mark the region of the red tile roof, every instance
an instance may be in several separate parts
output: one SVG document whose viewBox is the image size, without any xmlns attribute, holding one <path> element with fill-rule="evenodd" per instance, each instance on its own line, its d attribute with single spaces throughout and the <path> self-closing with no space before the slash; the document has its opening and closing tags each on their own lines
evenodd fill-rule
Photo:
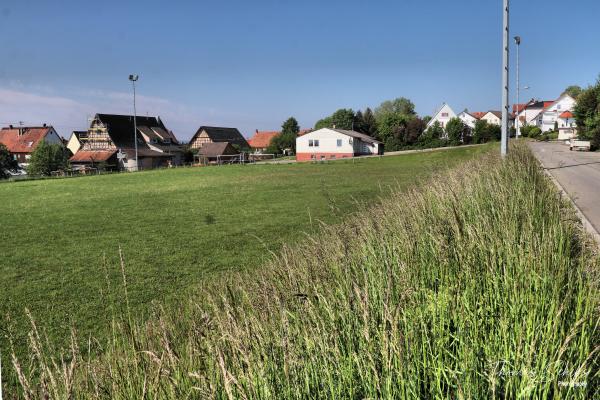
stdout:
<svg viewBox="0 0 600 400">
<path fill-rule="evenodd" d="M 90 162 L 88 163 L 97 162 L 102 162 L 106 161 L 112 157 L 116 152 L 116 150 L 100 151 L 82 151 L 80 150 L 74 155 L 70 159 L 71 162 Z"/>
<path fill-rule="evenodd" d="M 41 140 L 45 138 L 52 128 L 53 127 L 25 127 L 15 128 L 9 127 L 0 129 L 0 143 L 4 144 L 11 153 L 31 153 L 37 146 Z M 19 134 L 20 130 L 23 134 Z"/>
<path fill-rule="evenodd" d="M 567 119 L 568 118 L 572 118 L 574 117 L 572 113 L 569 111 L 565 111 L 559 115 L 559 118 Z"/>
<path fill-rule="evenodd" d="M 249 144 L 251 148 L 264 148 L 268 147 L 272 139 L 281 133 L 277 131 L 256 131 L 254 136 L 248 140 L 248 144 Z"/>
<path fill-rule="evenodd" d="M 519 113 L 525 109 L 527 107 L 528 103 L 523 103 L 521 104 L 513 104 L 513 114 Z"/>
<path fill-rule="evenodd" d="M 544 103 L 543 107 L 545 108 L 549 107 L 553 104 L 554 104 L 555 101 L 554 100 L 552 101 L 544 101 Z"/>
<path fill-rule="evenodd" d="M 476 119 L 480 119 L 488 112 L 472 112 L 471 115 L 473 115 Z"/>
</svg>

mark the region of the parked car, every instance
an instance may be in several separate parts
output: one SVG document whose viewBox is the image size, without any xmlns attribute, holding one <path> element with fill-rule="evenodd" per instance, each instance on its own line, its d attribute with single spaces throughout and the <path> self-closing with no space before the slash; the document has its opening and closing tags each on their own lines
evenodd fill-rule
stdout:
<svg viewBox="0 0 600 400">
<path fill-rule="evenodd" d="M 572 139 L 569 144 L 570 145 L 570 149 L 571 151 L 575 150 L 580 151 L 589 151 L 591 147 L 591 142 L 587 141 Z"/>
</svg>

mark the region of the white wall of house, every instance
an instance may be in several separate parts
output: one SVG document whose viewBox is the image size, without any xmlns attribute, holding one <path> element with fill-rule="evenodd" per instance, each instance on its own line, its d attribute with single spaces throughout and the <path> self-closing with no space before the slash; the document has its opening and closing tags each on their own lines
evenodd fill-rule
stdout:
<svg viewBox="0 0 600 400">
<path fill-rule="evenodd" d="M 464 111 L 457 115 L 463 122 L 466 125 L 473 129 L 478 119 L 476 118 L 472 115 L 467 112 Z"/>
<path fill-rule="evenodd" d="M 522 119 L 518 121 L 520 126 L 529 125 L 537 126 L 536 119 L 536 118 L 542 110 L 542 108 L 528 108 L 526 109 L 521 111 L 518 116 Z M 522 122 L 523 116 L 525 121 L 523 121 Z"/>
<path fill-rule="evenodd" d="M 77 153 L 81 146 L 81 143 L 75 134 L 71 134 L 71 136 L 67 144 L 67 147 L 71 152 L 73 154 Z"/>
<path fill-rule="evenodd" d="M 296 153 L 354 153 L 355 151 L 353 138 L 328 128 L 323 128 L 318 130 L 311 132 L 301 136 L 296 139 Z"/>
<path fill-rule="evenodd" d="M 501 118 L 490 112 L 487 112 L 481 119 L 481 120 L 485 120 L 488 124 L 501 125 L 502 121 Z"/>
<path fill-rule="evenodd" d="M 435 122 L 439 122 L 442 127 L 445 128 L 447 124 L 451 119 L 456 117 L 456 115 L 452 109 L 448 104 L 444 103 L 442 106 L 432 118 L 427 125 L 427 129 L 435 123 Z"/>
<path fill-rule="evenodd" d="M 538 116 L 537 121 L 537 125 L 543 132 L 554 129 L 555 123 L 559 122 L 559 115 L 566 111 L 572 111 L 576 103 L 575 99 L 567 94 L 563 94 L 551 105 L 542 111 Z"/>
</svg>

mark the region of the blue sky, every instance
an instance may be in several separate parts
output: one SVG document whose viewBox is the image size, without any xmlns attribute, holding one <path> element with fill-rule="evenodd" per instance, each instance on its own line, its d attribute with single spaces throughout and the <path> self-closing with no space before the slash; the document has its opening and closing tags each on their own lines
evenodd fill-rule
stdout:
<svg viewBox="0 0 600 400">
<path fill-rule="evenodd" d="M 180 139 L 188 139 L 200 125 L 236 126 L 248 137 L 255 129 L 268 130 L 279 128 L 283 120 L 294 115 L 303 127 L 312 127 L 317 120 L 341 107 L 356 108 L 375 107 L 383 100 L 404 96 L 412 99 L 421 115 L 429 115 L 445 100 L 457 111 L 500 109 L 501 65 L 501 0 L 459 1 L 336 1 L 262 1 L 76 1 L 0 0 L 0 123 L 53 124 L 65 138 L 74 129 L 86 129 L 87 118 L 98 112 L 132 114 L 129 73 L 138 73 L 139 114 L 159 115 Z M 511 35 L 521 35 L 521 83 L 532 88 L 521 97 L 553 99 L 570 83 L 585 86 L 594 82 L 600 73 L 599 28 L 600 2 L 595 0 L 565 1 L 511 0 Z"/>
</svg>

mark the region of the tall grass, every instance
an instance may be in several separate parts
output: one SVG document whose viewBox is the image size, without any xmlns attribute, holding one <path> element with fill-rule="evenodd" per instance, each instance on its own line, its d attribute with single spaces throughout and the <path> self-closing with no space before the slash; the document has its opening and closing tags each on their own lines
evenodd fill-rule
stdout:
<svg viewBox="0 0 600 400">
<path fill-rule="evenodd" d="M 526 148 L 518 146 L 504 162 L 491 154 L 438 177 L 422 188 L 396 194 L 342 226 L 323 227 L 323 232 L 285 250 L 261 270 L 251 274 L 233 275 L 204 287 L 196 297 L 176 310 L 159 309 L 149 323 L 138 326 L 127 313 L 114 322 L 112 340 L 102 346 L 103 355 L 93 360 L 74 344 L 61 360 L 44 353 L 48 346 L 32 320 L 31 359 L 24 361 L 12 358 L 20 380 L 20 396 L 87 399 L 274 398 L 476 398 L 593 398 L 599 395 L 599 259 L 568 204 L 563 201 Z"/>
</svg>

